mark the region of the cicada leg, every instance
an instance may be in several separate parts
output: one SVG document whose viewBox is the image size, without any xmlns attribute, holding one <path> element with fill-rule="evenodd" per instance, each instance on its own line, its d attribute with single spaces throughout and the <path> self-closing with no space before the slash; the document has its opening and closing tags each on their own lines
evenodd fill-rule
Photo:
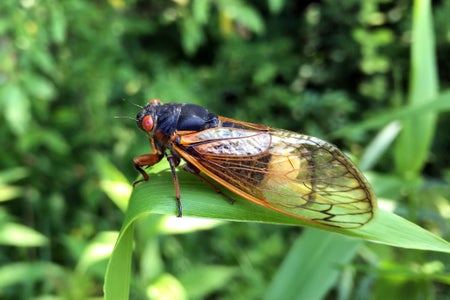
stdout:
<svg viewBox="0 0 450 300">
<path fill-rule="evenodd" d="M 137 180 L 133 182 L 133 187 L 135 187 L 138 183 L 146 181 L 148 181 L 149 177 L 149 176 L 142 167 L 147 167 L 152 166 L 159 162 L 163 157 L 165 155 L 157 154 L 145 154 L 136 157 L 133 159 L 133 163 L 134 167 L 143 177 L 143 179 Z"/>
<path fill-rule="evenodd" d="M 167 154 L 167 159 L 169 163 L 171 171 L 175 189 L 175 193 L 177 204 L 178 212 L 177 217 L 181 217 L 182 215 L 182 207 L 180 199 L 181 198 L 178 177 L 176 172 L 176 168 L 179 164 L 180 162 L 180 158 L 171 154 Z"/>
<path fill-rule="evenodd" d="M 132 183 L 134 187 L 139 183 L 149 180 L 149 176 L 142 167 L 149 167 L 154 165 L 160 161 L 164 156 L 163 154 L 145 154 L 135 157 L 133 160 L 135 169 L 141 174 L 142 174 L 143 178 Z M 177 204 L 178 213 L 177 216 L 180 217 L 182 216 L 182 208 L 180 198 L 180 192 L 179 183 L 176 171 L 176 167 L 180 164 L 180 159 L 172 154 L 168 153 L 166 156 L 170 166 L 174 184 L 175 189 L 175 193 Z"/>
</svg>

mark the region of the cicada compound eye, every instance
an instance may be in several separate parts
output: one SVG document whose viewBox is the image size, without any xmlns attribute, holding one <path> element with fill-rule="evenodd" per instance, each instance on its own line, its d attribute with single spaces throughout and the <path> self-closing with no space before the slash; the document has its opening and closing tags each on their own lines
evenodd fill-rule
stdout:
<svg viewBox="0 0 450 300">
<path fill-rule="evenodd" d="M 142 128 L 147 132 L 149 132 L 153 130 L 154 125 L 154 121 L 152 116 L 150 115 L 146 115 L 142 120 Z"/>
</svg>

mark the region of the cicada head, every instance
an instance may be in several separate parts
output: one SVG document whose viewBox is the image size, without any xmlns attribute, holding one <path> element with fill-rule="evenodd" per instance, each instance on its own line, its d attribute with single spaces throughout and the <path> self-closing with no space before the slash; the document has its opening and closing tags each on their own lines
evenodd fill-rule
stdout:
<svg viewBox="0 0 450 300">
<path fill-rule="evenodd" d="M 157 122 L 158 110 L 158 109 L 162 104 L 161 100 L 156 99 L 152 99 L 154 100 L 150 100 L 148 104 L 137 114 L 136 119 L 137 126 L 144 131 L 149 135 L 152 136 L 155 130 Z"/>
</svg>

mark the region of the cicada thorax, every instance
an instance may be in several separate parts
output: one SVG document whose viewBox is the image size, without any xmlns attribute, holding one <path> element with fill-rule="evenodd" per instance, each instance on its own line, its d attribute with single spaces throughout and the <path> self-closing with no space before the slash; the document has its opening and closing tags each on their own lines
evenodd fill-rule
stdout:
<svg viewBox="0 0 450 300">
<path fill-rule="evenodd" d="M 185 132 L 196 132 L 217 126 L 219 121 L 217 115 L 211 113 L 206 109 L 200 106 L 192 104 L 176 103 L 161 104 L 163 103 L 157 99 L 153 99 L 136 115 L 136 122 L 139 128 L 146 132 L 149 137 L 152 147 L 153 153 L 162 153 L 167 149 L 172 149 L 171 145 L 180 133 Z"/>
</svg>

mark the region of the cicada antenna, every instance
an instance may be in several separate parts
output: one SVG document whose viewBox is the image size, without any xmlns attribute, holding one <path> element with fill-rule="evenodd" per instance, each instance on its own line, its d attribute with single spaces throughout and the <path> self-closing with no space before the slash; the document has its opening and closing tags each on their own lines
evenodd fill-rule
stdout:
<svg viewBox="0 0 450 300">
<path fill-rule="evenodd" d="M 128 99 L 123 98 L 122 100 L 128 102 L 128 103 L 141 109 L 145 108 L 144 107 L 128 100 Z"/>
<path fill-rule="evenodd" d="M 114 116 L 114 118 L 119 119 L 127 119 L 135 121 L 135 119 L 131 117 L 127 116 Z"/>
</svg>

